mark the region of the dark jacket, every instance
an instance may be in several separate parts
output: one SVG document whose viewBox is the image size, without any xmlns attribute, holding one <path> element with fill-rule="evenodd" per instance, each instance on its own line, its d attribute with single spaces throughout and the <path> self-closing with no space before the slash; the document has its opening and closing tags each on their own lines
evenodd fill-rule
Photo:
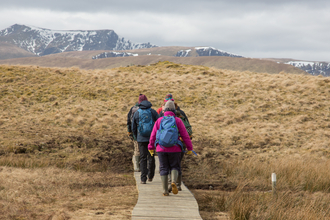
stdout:
<svg viewBox="0 0 330 220">
<path fill-rule="evenodd" d="M 176 111 L 179 111 L 181 115 L 185 117 L 189 123 L 190 123 L 187 116 L 186 116 L 185 112 L 181 110 L 179 106 L 177 106 L 176 109 Z M 164 112 L 161 111 L 159 114 L 159 117 L 163 117 L 164 116 Z"/>
<path fill-rule="evenodd" d="M 131 123 L 132 110 L 134 106 L 132 107 L 131 108 L 127 116 L 127 130 L 128 132 L 132 132 L 132 121 Z M 140 104 L 136 103 L 135 106 L 137 106 Z"/>
<path fill-rule="evenodd" d="M 149 137 L 145 137 L 141 135 L 138 133 L 139 117 L 139 113 L 137 110 L 134 114 L 132 124 L 132 128 L 133 134 L 136 138 L 137 136 L 137 142 L 149 142 L 150 135 Z M 143 101 L 139 104 L 139 108 L 142 109 L 147 109 L 151 108 L 152 104 L 148 101 Z M 152 118 L 155 123 L 159 117 L 159 116 L 155 110 L 153 109 L 151 109 Z"/>
</svg>

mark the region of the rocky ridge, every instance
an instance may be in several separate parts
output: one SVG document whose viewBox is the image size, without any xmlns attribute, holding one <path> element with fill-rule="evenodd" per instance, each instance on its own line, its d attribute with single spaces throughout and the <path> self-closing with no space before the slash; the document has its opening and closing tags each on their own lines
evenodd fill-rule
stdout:
<svg viewBox="0 0 330 220">
<path fill-rule="evenodd" d="M 134 43 L 119 36 L 112 30 L 87 30 L 65 31 L 59 31 L 16 24 L 0 31 L 0 41 L 13 44 L 34 54 L 40 56 L 57 53 L 72 51 L 99 50 L 127 50 L 158 47 L 149 43 Z"/>
<path fill-rule="evenodd" d="M 294 66 L 303 70 L 312 75 L 319 76 L 317 75 L 328 76 L 326 77 L 330 76 L 330 63 L 324 62 L 319 62 L 301 61 L 290 61 L 285 64 L 288 64 Z"/>
</svg>

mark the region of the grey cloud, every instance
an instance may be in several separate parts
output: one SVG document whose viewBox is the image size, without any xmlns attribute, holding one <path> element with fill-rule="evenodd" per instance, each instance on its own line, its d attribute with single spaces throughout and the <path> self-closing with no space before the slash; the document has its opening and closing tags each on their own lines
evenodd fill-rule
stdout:
<svg viewBox="0 0 330 220">
<path fill-rule="evenodd" d="M 139 1 L 134 0 L 110 1 L 101 0 L 87 1 L 47 1 L 43 0 L 25 1 L 12 0 L 5 3 L 0 2 L 0 11 L 4 12 L 8 9 L 22 10 L 20 16 L 7 16 L 8 18 L 0 22 L 0 30 L 16 23 L 26 24 L 46 28 L 61 30 L 88 29 L 112 29 L 117 33 L 125 38 L 137 43 L 148 42 L 161 46 L 212 46 L 222 50 L 250 57 L 288 57 L 302 59 L 323 60 L 329 57 L 330 46 L 328 42 L 330 35 L 330 13 L 329 15 L 330 2 L 322 0 L 311 1 L 283 0 L 276 1 L 260 0 L 243 0 L 221 1 L 216 0 L 164 1 L 153 1 L 149 0 Z M 37 8 L 42 12 L 30 13 Z M 30 12 L 27 17 L 26 13 Z"/>
<path fill-rule="evenodd" d="M 230 10 L 235 13 L 235 11 L 254 10 L 267 9 L 271 7 L 284 7 L 287 5 L 306 5 L 306 7 L 321 7 L 328 6 L 330 2 L 323 0 L 316 0 L 312 1 L 308 0 L 279 0 L 275 1 L 271 0 L 233 0 L 229 1 L 209 0 L 187 0 L 183 1 L 171 0 L 164 1 L 144 0 L 140 1 L 132 0 L 92 0 L 94 1 L 86 0 L 75 1 L 61 0 L 54 1 L 40 0 L 27 1 L 25 0 L 10 0 L 12 1 L 1 2 L 0 4 L 1 8 L 7 7 L 14 8 L 35 8 L 59 11 L 94 12 L 124 13 L 129 13 L 133 11 L 149 11 L 165 13 L 191 13 L 201 11 L 226 11 Z"/>
</svg>

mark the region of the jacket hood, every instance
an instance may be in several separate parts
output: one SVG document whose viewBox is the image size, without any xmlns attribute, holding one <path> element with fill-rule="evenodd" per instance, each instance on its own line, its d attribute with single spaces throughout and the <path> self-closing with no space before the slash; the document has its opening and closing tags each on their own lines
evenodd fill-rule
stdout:
<svg viewBox="0 0 330 220">
<path fill-rule="evenodd" d="M 152 104 L 148 101 L 144 100 L 146 101 L 142 101 L 139 105 L 139 108 L 143 109 L 147 109 L 152 107 Z"/>
</svg>

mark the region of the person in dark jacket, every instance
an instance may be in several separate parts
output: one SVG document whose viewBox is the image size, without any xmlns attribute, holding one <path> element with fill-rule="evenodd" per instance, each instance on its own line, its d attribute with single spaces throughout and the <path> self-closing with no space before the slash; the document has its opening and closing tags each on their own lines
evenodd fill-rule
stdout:
<svg viewBox="0 0 330 220">
<path fill-rule="evenodd" d="M 127 116 L 127 127 L 128 137 L 133 141 L 134 147 L 134 151 L 133 155 L 132 160 L 134 167 L 134 171 L 136 172 L 140 172 L 140 154 L 137 139 L 136 141 L 136 136 L 133 135 L 132 128 L 132 121 L 134 113 L 139 109 L 139 103 L 137 102 L 130 110 Z M 141 93 L 139 96 L 142 95 Z"/>
<path fill-rule="evenodd" d="M 138 130 L 139 126 L 139 119 L 140 115 L 138 110 L 134 114 L 132 122 L 132 128 L 133 134 L 136 138 L 138 143 L 140 154 L 140 162 L 141 180 L 141 184 L 145 184 L 148 178 L 149 183 L 150 182 L 151 182 L 154 176 L 155 172 L 155 159 L 153 155 L 152 157 L 148 150 L 148 146 L 151 132 L 151 130 L 149 136 L 144 136 L 140 134 Z M 144 110 L 150 109 L 153 122 L 158 121 L 156 120 L 160 117 L 159 116 L 155 110 L 151 108 L 152 104 L 150 103 L 145 95 L 140 95 L 139 98 L 139 109 Z"/>
</svg>

